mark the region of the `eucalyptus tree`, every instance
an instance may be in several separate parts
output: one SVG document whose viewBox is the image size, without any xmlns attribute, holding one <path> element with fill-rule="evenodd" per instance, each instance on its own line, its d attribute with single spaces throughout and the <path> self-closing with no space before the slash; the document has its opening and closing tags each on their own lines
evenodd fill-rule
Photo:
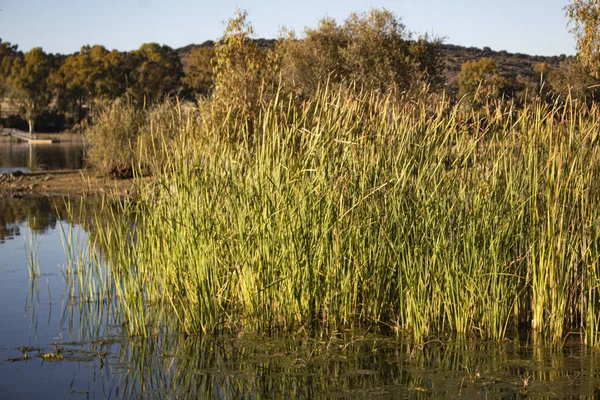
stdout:
<svg viewBox="0 0 600 400">
<path fill-rule="evenodd" d="M 52 57 L 45 53 L 41 48 L 37 47 L 26 53 L 23 58 L 17 58 L 14 60 L 9 78 L 10 96 L 22 115 L 27 120 L 29 127 L 29 132 L 33 133 L 36 119 L 49 105 L 52 99 L 52 94 L 48 79 L 52 70 L 53 62 Z"/>
<path fill-rule="evenodd" d="M 139 102 L 152 102 L 160 100 L 164 96 L 172 94 L 177 94 L 181 88 L 181 79 L 183 76 L 183 66 L 180 58 L 176 51 L 166 45 L 160 45 L 156 43 L 144 43 L 140 48 L 129 53 L 126 61 L 128 74 L 127 79 L 127 89 L 130 95 Z"/>
<path fill-rule="evenodd" d="M 333 18 L 326 17 L 320 20 L 314 29 L 306 27 L 302 39 L 297 38 L 295 32 L 284 30 L 284 36 L 280 39 L 276 50 L 279 54 L 282 79 L 286 89 L 305 95 L 310 95 L 315 92 L 320 83 L 325 81 L 337 82 L 348 73 L 342 57 L 341 50 L 347 46 L 347 39 L 342 29 Z"/>
<path fill-rule="evenodd" d="M 248 20 L 246 11 L 238 10 L 235 17 L 229 20 L 224 34 L 215 47 L 214 88 L 213 98 L 216 103 L 245 118 L 257 115 L 259 102 L 265 87 L 264 83 L 272 79 L 271 74 L 272 70 L 270 60 L 266 51 L 262 50 L 254 40 L 254 33 L 252 25 Z"/>
<path fill-rule="evenodd" d="M 588 68 L 592 76 L 596 78 L 600 78 L 600 0 L 574 0 L 565 8 L 573 27 L 571 31 L 575 36 L 577 43 L 577 47 L 578 57 L 584 67 Z"/>
<path fill-rule="evenodd" d="M 100 101 L 114 99 L 124 92 L 125 87 L 123 70 L 125 55 L 115 50 L 109 52 L 104 46 L 96 45 L 92 46 L 83 46 L 78 53 L 68 56 L 58 70 L 52 74 L 51 80 L 56 92 L 57 105 L 62 111 L 70 113 L 75 122 L 79 122 L 85 117 L 86 111 L 92 109 L 95 104 Z"/>
<path fill-rule="evenodd" d="M 0 117 L 1 115 L 1 108 L 6 92 L 8 79 L 10 75 L 12 66 L 14 60 L 17 56 L 17 45 L 13 45 L 9 42 L 3 42 L 0 38 Z"/>
<path fill-rule="evenodd" d="M 459 97 L 468 97 L 472 100 L 477 98 L 482 99 L 496 97 L 500 94 L 499 83 L 500 85 L 500 77 L 496 62 L 493 58 L 486 57 L 480 59 L 467 61 L 462 64 L 459 76 Z"/>
<path fill-rule="evenodd" d="M 202 46 L 191 49 L 184 65 L 184 71 L 185 75 L 181 80 L 189 91 L 196 95 L 208 95 L 212 90 L 214 83 L 213 62 L 215 54 L 214 46 Z"/>
</svg>

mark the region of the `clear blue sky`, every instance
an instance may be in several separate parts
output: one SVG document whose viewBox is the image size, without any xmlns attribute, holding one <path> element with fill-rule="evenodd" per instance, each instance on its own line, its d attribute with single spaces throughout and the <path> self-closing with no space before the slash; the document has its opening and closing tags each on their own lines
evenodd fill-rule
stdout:
<svg viewBox="0 0 600 400">
<path fill-rule="evenodd" d="M 306 26 L 315 27 L 319 19 L 325 16 L 333 17 L 340 23 L 353 11 L 367 11 L 373 7 L 384 7 L 400 16 L 409 30 L 421 33 L 427 32 L 446 37 L 446 43 L 480 47 L 488 46 L 495 50 L 543 55 L 575 54 L 574 40 L 569 30 L 563 8 L 570 0 L 378 0 L 370 1 L 348 0 L 306 0 L 295 2 L 276 0 L 214 0 L 210 1 L 190 0 L 0 0 L 0 39 L 19 45 L 23 52 L 40 45 L 46 52 L 61 53 L 73 53 L 86 44 L 101 44 L 110 49 L 132 50 L 147 42 L 158 42 L 175 48 L 221 37 L 224 28 L 223 21 L 234 15 L 236 8 L 246 9 L 258 37 L 275 38 L 283 25 L 300 33 Z"/>
</svg>

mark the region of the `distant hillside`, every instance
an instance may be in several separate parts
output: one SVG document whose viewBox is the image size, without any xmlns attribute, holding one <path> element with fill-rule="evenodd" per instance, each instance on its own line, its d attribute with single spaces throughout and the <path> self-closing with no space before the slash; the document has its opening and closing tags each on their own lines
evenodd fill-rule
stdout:
<svg viewBox="0 0 600 400">
<path fill-rule="evenodd" d="M 510 53 L 506 51 L 497 51 L 491 50 L 488 46 L 482 49 L 474 47 L 466 47 L 448 44 L 442 44 L 441 50 L 445 63 L 445 69 L 444 74 L 448 85 L 456 84 L 463 63 L 467 61 L 476 60 L 481 58 L 488 57 L 495 59 L 498 67 L 501 74 L 514 75 L 524 82 L 531 86 L 536 84 L 539 78 L 534 72 L 534 65 L 545 62 L 553 69 L 560 69 L 564 68 L 564 62 L 574 58 L 573 56 L 559 55 L 561 56 L 535 56 L 519 53 Z"/>
<path fill-rule="evenodd" d="M 573 56 L 560 55 L 556 56 L 544 56 L 530 55 L 519 53 L 510 53 L 506 51 L 495 51 L 486 46 L 482 49 L 474 47 L 466 47 L 449 44 L 441 44 L 441 51 L 445 65 L 444 74 L 447 86 L 455 86 L 457 83 L 462 64 L 468 61 L 475 60 L 486 57 L 490 57 L 496 60 L 500 73 L 508 75 L 513 75 L 529 86 L 535 86 L 539 78 L 534 71 L 534 65 L 545 62 L 553 69 L 563 69 L 565 61 L 573 59 Z M 189 53 L 193 48 L 214 46 L 214 41 L 207 41 L 201 44 L 191 44 L 176 50 L 180 56 L 184 65 L 186 64 Z M 260 48 L 268 49 L 273 46 L 277 40 L 273 39 L 257 39 Z"/>
</svg>

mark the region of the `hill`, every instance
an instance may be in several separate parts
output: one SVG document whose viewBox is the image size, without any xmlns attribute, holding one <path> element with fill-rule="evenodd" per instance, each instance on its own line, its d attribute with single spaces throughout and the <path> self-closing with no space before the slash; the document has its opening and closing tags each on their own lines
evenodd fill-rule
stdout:
<svg viewBox="0 0 600 400">
<path fill-rule="evenodd" d="M 496 61 L 499 71 L 503 75 L 513 75 L 529 86 L 534 86 L 540 78 L 534 71 L 535 64 L 546 63 L 553 69 L 565 69 L 565 62 L 574 59 L 574 56 L 567 56 L 563 54 L 558 56 L 549 56 L 529 55 L 521 53 L 510 53 L 506 51 L 495 51 L 486 46 L 482 49 L 474 47 L 466 47 L 449 44 L 441 44 L 441 51 L 445 66 L 444 73 L 447 85 L 456 84 L 463 63 L 487 57 L 492 58 Z"/>
</svg>

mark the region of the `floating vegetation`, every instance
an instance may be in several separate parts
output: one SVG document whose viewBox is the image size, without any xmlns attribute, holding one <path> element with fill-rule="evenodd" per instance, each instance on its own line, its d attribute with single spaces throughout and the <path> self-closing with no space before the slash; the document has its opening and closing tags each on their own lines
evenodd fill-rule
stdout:
<svg viewBox="0 0 600 400">
<path fill-rule="evenodd" d="M 63 355 L 62 355 L 57 352 L 53 353 L 40 353 L 39 356 L 40 357 L 46 361 L 55 362 L 64 360 L 64 359 Z"/>
</svg>

